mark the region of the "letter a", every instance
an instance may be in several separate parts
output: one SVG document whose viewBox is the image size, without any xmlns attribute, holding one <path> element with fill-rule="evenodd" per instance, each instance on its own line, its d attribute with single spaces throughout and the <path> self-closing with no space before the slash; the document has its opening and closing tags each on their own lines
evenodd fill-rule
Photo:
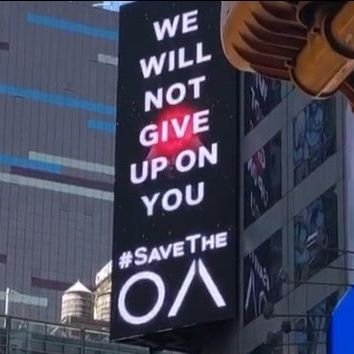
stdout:
<svg viewBox="0 0 354 354">
<path fill-rule="evenodd" d="M 198 272 L 208 291 L 215 303 L 218 308 L 227 306 L 220 292 L 201 259 L 198 259 Z M 196 274 L 196 261 L 194 260 L 191 265 L 184 280 L 175 300 L 168 314 L 168 317 L 175 317 L 177 314 L 184 300 L 188 290 Z"/>
</svg>

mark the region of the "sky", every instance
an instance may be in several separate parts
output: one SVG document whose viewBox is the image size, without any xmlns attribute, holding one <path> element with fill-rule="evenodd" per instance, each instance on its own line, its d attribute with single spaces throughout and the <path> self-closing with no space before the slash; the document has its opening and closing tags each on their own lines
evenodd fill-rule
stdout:
<svg viewBox="0 0 354 354">
<path fill-rule="evenodd" d="M 92 6 L 96 7 L 100 7 L 106 10 L 111 11 L 119 12 L 119 7 L 132 2 L 134 1 L 102 1 L 104 2 L 97 3 Z"/>
</svg>

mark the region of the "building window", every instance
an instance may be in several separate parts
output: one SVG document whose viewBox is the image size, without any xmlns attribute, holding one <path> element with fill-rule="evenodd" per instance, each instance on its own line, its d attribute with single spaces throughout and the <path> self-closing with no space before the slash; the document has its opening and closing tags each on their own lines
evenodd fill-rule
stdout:
<svg viewBox="0 0 354 354">
<path fill-rule="evenodd" d="M 7 255 L 5 254 L 0 254 L 0 263 L 5 264 L 7 263 Z"/>
<path fill-rule="evenodd" d="M 275 204 L 281 197 L 281 133 L 278 133 L 263 147 L 254 154 L 244 165 L 244 227 L 247 227 Z"/>
<path fill-rule="evenodd" d="M 7 42 L 0 42 L 0 50 L 4 50 L 8 51 L 9 49 L 9 43 Z"/>
<path fill-rule="evenodd" d="M 282 232 L 279 230 L 252 252 L 244 258 L 244 325 L 248 324 L 257 317 L 262 314 L 264 305 L 267 302 L 276 303 L 282 298 L 282 282 L 280 278 L 281 270 L 283 265 L 282 248 Z"/>
<path fill-rule="evenodd" d="M 336 147 L 336 121 L 334 100 L 329 100 L 325 101 L 314 101 L 304 108 L 293 120 L 293 153 L 294 175 L 294 185 L 298 184 L 308 176 L 330 156 L 335 153 Z"/>
<path fill-rule="evenodd" d="M 329 316 L 337 303 L 338 297 L 338 292 L 335 292 L 308 311 L 306 317 L 301 319 L 296 322 L 294 328 L 295 332 L 296 354 L 306 354 L 327 353 L 327 337 L 330 320 Z"/>
<path fill-rule="evenodd" d="M 245 90 L 244 109 L 244 129 L 245 135 L 259 124 L 261 120 L 271 112 L 281 101 L 281 85 L 280 81 L 266 78 L 259 74 L 245 73 L 245 82 L 244 86 Z"/>
<path fill-rule="evenodd" d="M 250 352 L 249 354 L 282 354 L 283 352 L 283 348 L 287 346 L 283 344 L 283 337 L 282 332 L 273 333 L 269 332 L 265 341 L 267 343 L 264 343 L 259 346 Z"/>
<path fill-rule="evenodd" d="M 294 219 L 294 239 L 295 245 L 294 249 L 295 253 L 294 262 L 295 262 L 294 269 L 295 271 L 294 278 L 296 282 L 302 282 L 307 280 L 316 273 L 337 258 L 338 254 L 337 250 L 338 246 L 337 219 L 337 196 L 333 188 L 331 188 L 299 213 Z"/>
<path fill-rule="evenodd" d="M 45 289 L 60 291 L 64 291 L 71 287 L 72 283 L 65 282 L 47 279 L 38 278 L 36 277 L 32 277 L 31 282 L 31 286 L 33 287 Z"/>
</svg>

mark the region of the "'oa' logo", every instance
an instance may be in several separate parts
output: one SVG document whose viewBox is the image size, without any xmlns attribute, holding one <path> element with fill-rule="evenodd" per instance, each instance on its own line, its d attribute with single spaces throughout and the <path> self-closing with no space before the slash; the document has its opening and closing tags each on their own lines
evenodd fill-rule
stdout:
<svg viewBox="0 0 354 354">
<path fill-rule="evenodd" d="M 118 300 L 118 309 L 123 319 L 127 322 L 134 325 L 140 325 L 150 322 L 159 312 L 164 303 L 165 297 L 165 285 L 161 277 L 156 273 L 149 271 L 142 271 L 130 277 L 124 284 L 121 289 Z M 175 317 L 177 314 L 184 300 L 192 282 L 195 276 L 198 272 L 209 293 L 217 307 L 225 307 L 226 304 L 220 292 L 201 259 L 193 261 L 190 267 L 174 302 L 168 314 L 168 317 Z M 150 280 L 155 286 L 158 294 L 157 299 L 153 307 L 146 314 L 139 316 L 132 315 L 126 308 L 126 298 L 128 293 L 132 286 L 142 280 Z"/>
</svg>

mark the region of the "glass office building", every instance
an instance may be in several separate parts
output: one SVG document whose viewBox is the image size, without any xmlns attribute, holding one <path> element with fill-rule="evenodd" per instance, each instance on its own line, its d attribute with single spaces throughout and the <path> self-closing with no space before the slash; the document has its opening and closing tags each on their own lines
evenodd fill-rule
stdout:
<svg viewBox="0 0 354 354">
<path fill-rule="evenodd" d="M 0 311 L 4 313 L 6 288 L 10 288 L 9 314 L 28 318 L 55 321 L 60 319 L 61 294 L 78 279 L 89 287 L 94 285 L 95 273 L 111 258 L 114 163 L 114 150 L 117 74 L 118 28 L 118 14 L 93 7 L 93 2 L 39 2 L 5 1 L 0 4 L 0 200 Z"/>
</svg>

